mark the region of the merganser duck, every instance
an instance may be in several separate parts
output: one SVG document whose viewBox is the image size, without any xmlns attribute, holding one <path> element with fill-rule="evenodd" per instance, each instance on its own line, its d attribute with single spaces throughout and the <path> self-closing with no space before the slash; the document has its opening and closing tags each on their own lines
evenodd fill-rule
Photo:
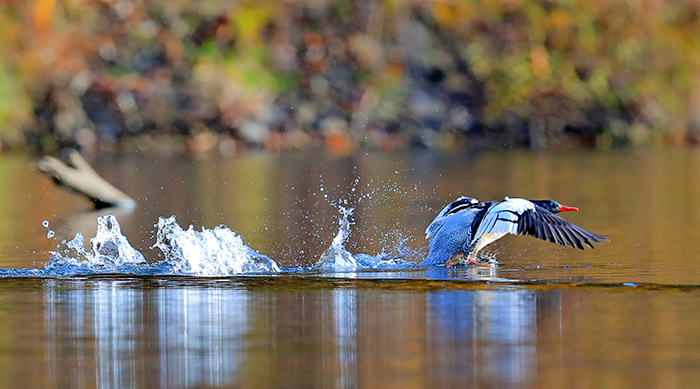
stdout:
<svg viewBox="0 0 700 389">
<path fill-rule="evenodd" d="M 462 196 L 442 209 L 426 230 L 426 239 L 430 241 L 428 256 L 420 265 L 442 265 L 451 266 L 457 263 L 460 255 L 466 256 L 469 263 L 488 266 L 487 262 L 477 261 L 477 254 L 482 248 L 508 234 L 527 235 L 574 248 L 584 249 L 584 245 L 593 248 L 592 242 L 600 244 L 607 240 L 607 236 L 596 234 L 583 229 L 554 214 L 566 211 L 578 211 L 578 208 L 565 206 L 553 200 L 531 200 L 505 197 L 504 201 L 493 201 L 481 202 L 474 198 Z"/>
</svg>

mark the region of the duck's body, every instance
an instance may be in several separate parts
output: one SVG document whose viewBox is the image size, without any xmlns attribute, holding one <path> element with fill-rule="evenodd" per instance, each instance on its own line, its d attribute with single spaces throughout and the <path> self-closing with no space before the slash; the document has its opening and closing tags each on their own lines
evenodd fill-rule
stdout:
<svg viewBox="0 0 700 389">
<path fill-rule="evenodd" d="M 593 248 L 592 242 L 601 244 L 606 237 L 585 230 L 554 214 L 559 212 L 578 210 L 577 208 L 564 206 L 552 200 L 530 200 L 506 197 L 503 201 L 495 201 L 481 202 L 471 197 L 461 197 L 446 206 L 426 229 L 426 237 L 430 242 L 428 256 L 420 265 L 453 265 L 458 255 L 465 255 L 469 263 L 477 264 L 477 254 L 482 248 L 508 234 L 528 235 L 563 245 L 583 249 L 584 245 Z"/>
</svg>

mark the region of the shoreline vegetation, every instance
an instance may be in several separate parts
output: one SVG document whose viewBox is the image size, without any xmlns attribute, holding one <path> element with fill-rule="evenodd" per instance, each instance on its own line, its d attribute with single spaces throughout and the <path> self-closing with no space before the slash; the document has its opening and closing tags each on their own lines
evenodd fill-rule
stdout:
<svg viewBox="0 0 700 389">
<path fill-rule="evenodd" d="M 216 1 L 74 0 L 39 0 L 32 2 L 12 0 L 0 3 L 0 138 L 2 149 L 44 154 L 78 146 L 86 152 L 114 151 L 180 151 L 195 154 L 217 152 L 228 156 L 248 147 L 275 152 L 318 149 L 341 155 L 364 149 L 392 151 L 414 148 L 449 151 L 467 148 L 507 148 L 562 149 L 698 143 L 700 139 L 700 3 L 685 1 L 566 0 L 560 1 L 495 0 L 367 1 L 328 0 L 220 2 Z"/>
</svg>

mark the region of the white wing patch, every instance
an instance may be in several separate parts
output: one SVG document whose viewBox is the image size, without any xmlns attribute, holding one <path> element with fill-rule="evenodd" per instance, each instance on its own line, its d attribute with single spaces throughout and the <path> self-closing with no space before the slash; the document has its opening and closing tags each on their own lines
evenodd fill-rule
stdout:
<svg viewBox="0 0 700 389">
<path fill-rule="evenodd" d="M 533 203 L 527 200 L 519 198 L 510 198 L 506 197 L 505 200 L 491 207 L 484 216 L 476 232 L 472 238 L 472 242 L 474 242 L 484 235 L 489 234 L 517 234 L 519 216 L 529 209 L 534 209 L 535 207 Z"/>
</svg>

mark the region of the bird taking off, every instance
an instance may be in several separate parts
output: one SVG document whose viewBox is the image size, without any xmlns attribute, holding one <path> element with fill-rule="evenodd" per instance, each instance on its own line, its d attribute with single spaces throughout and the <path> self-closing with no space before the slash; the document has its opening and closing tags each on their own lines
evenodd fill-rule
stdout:
<svg viewBox="0 0 700 389">
<path fill-rule="evenodd" d="M 586 246 L 593 248 L 593 243 L 602 244 L 608 237 L 590 232 L 556 215 L 556 213 L 567 211 L 577 211 L 578 208 L 565 206 L 553 200 L 531 200 L 505 197 L 504 201 L 493 201 L 481 202 L 474 198 L 462 196 L 442 209 L 426 230 L 426 239 L 430 240 L 428 256 L 420 265 L 453 265 L 457 263 L 460 255 L 466 256 L 470 264 L 488 265 L 488 263 L 477 261 L 477 254 L 482 248 L 508 234 L 527 235 L 569 247 L 582 249 Z"/>
</svg>

